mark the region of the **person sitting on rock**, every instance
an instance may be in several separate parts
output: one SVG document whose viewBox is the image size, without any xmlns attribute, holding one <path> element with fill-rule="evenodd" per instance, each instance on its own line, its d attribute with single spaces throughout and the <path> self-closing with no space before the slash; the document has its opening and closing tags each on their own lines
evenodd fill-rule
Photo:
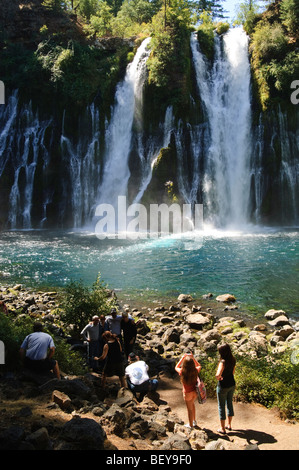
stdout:
<svg viewBox="0 0 299 470">
<path fill-rule="evenodd" d="M 129 363 L 125 370 L 127 381 L 128 386 L 137 400 L 141 402 L 146 394 L 150 391 L 156 391 L 158 384 L 158 380 L 154 379 L 150 380 L 148 373 L 149 368 L 147 364 L 138 357 L 135 353 L 131 352 L 128 357 Z M 139 394 L 139 398 L 137 398 L 137 393 Z"/>
<path fill-rule="evenodd" d="M 44 332 L 42 323 L 36 322 L 33 327 L 33 333 L 26 336 L 20 348 L 20 355 L 25 367 L 35 372 L 44 372 L 52 370 L 57 378 L 60 379 L 60 372 L 58 362 L 52 358 L 55 352 L 55 347 L 53 339 L 50 335 Z"/>
</svg>

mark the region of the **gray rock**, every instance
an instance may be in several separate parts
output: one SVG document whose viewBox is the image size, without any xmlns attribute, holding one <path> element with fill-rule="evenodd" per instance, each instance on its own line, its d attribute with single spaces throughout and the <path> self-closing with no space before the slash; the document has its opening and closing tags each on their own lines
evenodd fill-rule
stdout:
<svg viewBox="0 0 299 470">
<path fill-rule="evenodd" d="M 37 450 L 50 450 L 52 449 L 52 445 L 50 440 L 49 437 L 47 429 L 44 426 L 28 436 L 27 437 L 25 441 L 30 444 Z"/>
<path fill-rule="evenodd" d="M 210 323 L 210 321 L 209 317 L 203 315 L 198 313 L 193 313 L 195 314 L 191 314 L 187 315 L 186 320 L 186 321 L 190 328 L 198 330 L 204 329 L 202 328 Z"/>
<path fill-rule="evenodd" d="M 75 416 L 62 427 L 60 434 L 60 439 L 76 445 L 77 450 L 102 450 L 104 441 L 106 438 L 106 434 L 101 425 L 92 419 Z"/>
<path fill-rule="evenodd" d="M 289 325 L 289 321 L 286 315 L 281 315 L 276 317 L 273 320 L 268 322 L 270 326 L 276 327 L 280 326 Z"/>
</svg>

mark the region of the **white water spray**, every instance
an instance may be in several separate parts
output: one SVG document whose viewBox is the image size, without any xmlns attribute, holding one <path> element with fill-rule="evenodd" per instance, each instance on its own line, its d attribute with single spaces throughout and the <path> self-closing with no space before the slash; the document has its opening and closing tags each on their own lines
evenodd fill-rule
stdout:
<svg viewBox="0 0 299 470">
<path fill-rule="evenodd" d="M 191 39 L 191 45 L 199 92 L 209 123 L 210 141 L 206 159 L 206 169 L 204 177 L 205 208 L 212 223 L 218 226 L 231 226 L 240 227 L 248 222 L 248 208 L 250 185 L 250 174 L 249 167 L 251 152 L 251 143 L 250 66 L 248 56 L 248 37 L 242 29 L 236 27 L 223 36 L 223 49 L 220 37 L 215 37 L 215 57 L 212 69 L 205 57 L 200 51 L 195 33 Z"/>
<path fill-rule="evenodd" d="M 130 172 L 128 163 L 131 146 L 132 132 L 132 128 L 136 106 L 136 102 L 140 102 L 143 83 L 146 77 L 146 62 L 150 53 L 148 46 L 151 38 L 148 38 L 143 41 L 136 54 L 132 63 L 128 65 L 124 81 L 118 85 L 116 93 L 116 102 L 110 122 L 106 134 L 106 147 L 105 164 L 102 183 L 99 192 L 99 203 L 108 203 L 116 206 L 117 202 L 118 196 L 125 196 L 127 192 L 128 181 L 130 176 Z"/>
</svg>

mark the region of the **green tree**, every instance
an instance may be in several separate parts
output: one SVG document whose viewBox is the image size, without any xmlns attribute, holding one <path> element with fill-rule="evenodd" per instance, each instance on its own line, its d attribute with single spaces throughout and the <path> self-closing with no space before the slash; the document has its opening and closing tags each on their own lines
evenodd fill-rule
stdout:
<svg viewBox="0 0 299 470">
<path fill-rule="evenodd" d="M 226 0 L 199 0 L 194 2 L 194 6 L 196 10 L 200 13 L 206 11 L 210 12 L 213 20 L 216 19 L 220 19 L 225 18 L 225 13 L 226 13 L 222 5 L 222 3 Z"/>
<path fill-rule="evenodd" d="M 286 27 L 289 34 L 298 36 L 299 32 L 299 4 L 298 0 L 282 0 L 281 2 L 280 9 L 281 15 L 280 15 L 283 25 Z"/>
<path fill-rule="evenodd" d="M 66 8 L 66 2 L 62 0 L 44 0 L 42 4 L 44 7 L 48 9 L 57 13 L 61 11 Z"/>
<path fill-rule="evenodd" d="M 260 10 L 257 0 L 246 0 L 239 4 L 236 9 L 236 17 L 234 21 L 234 25 L 242 25 L 247 33 L 250 34 L 252 33 L 256 22 L 257 16 Z"/>
</svg>

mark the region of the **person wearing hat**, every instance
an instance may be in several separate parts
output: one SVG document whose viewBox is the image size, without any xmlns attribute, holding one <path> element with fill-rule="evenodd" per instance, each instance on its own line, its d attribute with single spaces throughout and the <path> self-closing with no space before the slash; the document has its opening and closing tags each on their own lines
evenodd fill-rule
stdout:
<svg viewBox="0 0 299 470">
<path fill-rule="evenodd" d="M 138 356 L 131 352 L 128 357 L 129 363 L 125 370 L 125 374 L 127 379 L 128 388 L 130 389 L 137 400 L 141 402 L 146 394 L 150 391 L 156 391 L 158 384 L 158 379 L 149 379 L 148 371 L 149 367 L 144 361 L 140 360 Z M 139 394 L 139 398 L 137 398 L 137 393 Z"/>
</svg>

